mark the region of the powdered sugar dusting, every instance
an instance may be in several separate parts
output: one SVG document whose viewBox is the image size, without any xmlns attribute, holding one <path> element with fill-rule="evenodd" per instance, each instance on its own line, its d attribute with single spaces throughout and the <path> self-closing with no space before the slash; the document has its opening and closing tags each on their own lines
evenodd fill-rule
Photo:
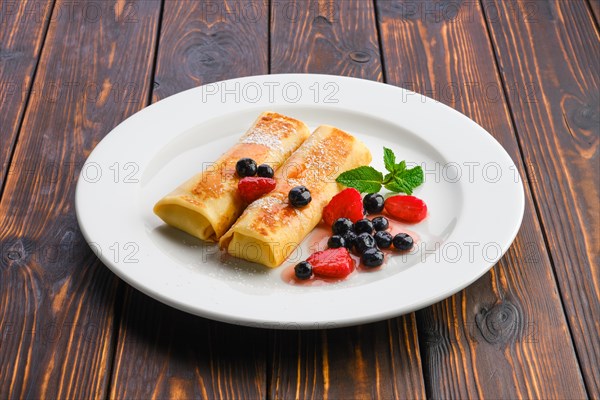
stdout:
<svg viewBox="0 0 600 400">
<path fill-rule="evenodd" d="M 240 141 L 242 143 L 246 143 L 263 145 L 269 148 L 269 149 L 277 151 L 283 154 L 285 151 L 281 139 L 283 137 L 287 137 L 294 133 L 294 126 L 285 120 L 284 119 L 268 117 L 266 118 L 263 117 L 255 126 L 248 131 Z"/>
<path fill-rule="evenodd" d="M 265 146 L 272 150 L 278 151 L 283 154 L 284 150 L 281 140 L 277 137 L 269 133 L 267 133 L 259 129 L 253 129 L 240 140 L 241 143 L 252 144 L 257 144 Z"/>
<path fill-rule="evenodd" d="M 254 208 L 261 208 L 266 211 L 269 211 L 273 209 L 275 205 L 283 204 L 283 203 L 279 198 L 272 196 L 265 196 L 251 203 L 251 207 Z"/>
<path fill-rule="evenodd" d="M 328 161 L 328 154 L 327 150 L 324 146 L 321 141 L 316 141 L 315 143 L 311 143 L 311 153 L 305 160 L 306 169 L 312 171 L 323 172 L 323 163 Z"/>
<path fill-rule="evenodd" d="M 297 215 L 301 214 L 301 210 L 290 206 L 287 201 L 287 195 L 280 193 L 272 193 L 253 202 L 246 210 L 247 213 L 251 209 L 257 211 L 256 218 L 253 222 L 254 228 L 260 233 L 264 235 L 268 235 L 270 230 L 282 225 L 286 221 L 293 215 Z"/>
</svg>

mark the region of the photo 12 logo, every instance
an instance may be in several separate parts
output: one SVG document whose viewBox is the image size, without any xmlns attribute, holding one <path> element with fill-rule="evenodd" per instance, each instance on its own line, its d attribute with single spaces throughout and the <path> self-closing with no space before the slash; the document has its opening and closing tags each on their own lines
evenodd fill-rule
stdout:
<svg viewBox="0 0 600 400">
<path fill-rule="evenodd" d="M 335 104 L 339 102 L 340 96 L 340 88 L 338 84 L 334 82 L 324 82 L 301 83 L 292 81 L 287 83 L 275 82 L 257 82 L 253 81 L 242 83 L 238 81 L 234 82 L 230 81 L 224 81 L 205 85 L 201 87 L 201 96 L 203 104 L 209 101 L 219 101 L 223 103 L 241 103 L 241 102 L 254 104 L 259 102 L 296 104 L 301 101 L 306 102 L 312 102 L 316 104 Z"/>
<path fill-rule="evenodd" d="M 134 1 L 119 1 L 115 2 L 103 1 L 85 1 L 57 0 L 56 2 L 42 1 L 37 0 L 33 1 L 7 0 L 0 3 L 0 23 L 6 23 L 18 17 L 18 23 L 34 22 L 41 23 L 48 21 L 53 24 L 61 22 L 77 22 L 86 24 L 103 22 L 103 20 L 120 23 L 139 23 L 139 4 Z"/>
<path fill-rule="evenodd" d="M 140 179 L 140 168 L 138 163 L 131 161 L 125 161 L 121 162 L 117 161 L 104 165 L 97 162 L 91 161 L 84 164 L 80 173 L 80 179 L 88 183 L 95 183 L 99 182 L 103 179 L 107 180 L 116 184 L 123 183 L 139 183 Z"/>
<path fill-rule="evenodd" d="M 521 175 L 517 167 L 513 164 L 502 165 L 497 162 L 491 161 L 487 162 L 473 161 L 469 161 L 455 162 L 451 161 L 446 163 L 434 162 L 415 164 L 417 163 L 407 163 L 408 166 L 413 167 L 417 165 L 421 166 L 423 171 L 425 182 L 442 183 L 440 182 L 453 183 L 463 182 L 470 183 L 482 183 L 491 184 L 498 183 L 502 181 L 511 182 L 516 184 L 521 182 Z"/>
</svg>

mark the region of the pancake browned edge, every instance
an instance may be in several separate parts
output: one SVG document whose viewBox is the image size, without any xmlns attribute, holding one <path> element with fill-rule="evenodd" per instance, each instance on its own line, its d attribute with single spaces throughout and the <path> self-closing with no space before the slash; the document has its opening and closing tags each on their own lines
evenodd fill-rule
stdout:
<svg viewBox="0 0 600 400">
<path fill-rule="evenodd" d="M 264 112 L 257 119 L 252 126 L 235 145 L 202 172 L 194 176 L 156 203 L 154 211 L 163 221 L 202 240 L 217 241 L 243 212 L 245 205 L 238 193 L 237 186 L 239 179 L 235 173 L 235 165 L 238 160 L 245 157 L 252 158 L 258 164 L 268 163 L 275 170 L 311 135 L 308 127 L 301 121 L 273 112 Z"/>
<path fill-rule="evenodd" d="M 240 217 L 219 242 L 220 247 L 233 256 L 259 263 L 271 268 L 279 266 L 297 247 L 306 236 L 321 220 L 323 207 L 343 188 L 334 181 L 340 173 L 356 167 L 370 164 L 372 157 L 370 151 L 363 143 L 351 135 L 335 127 L 323 125 L 316 129 L 298 150 L 294 152 L 276 173 L 277 186 L 274 190 L 249 205 Z M 306 186 L 312 195 L 312 200 L 306 207 L 296 208 L 289 204 L 288 195 L 290 189 L 299 185 Z"/>
</svg>

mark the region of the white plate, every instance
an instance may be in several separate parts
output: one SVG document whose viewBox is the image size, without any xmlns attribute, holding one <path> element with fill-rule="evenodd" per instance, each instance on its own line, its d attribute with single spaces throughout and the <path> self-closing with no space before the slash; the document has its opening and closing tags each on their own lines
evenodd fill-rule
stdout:
<svg viewBox="0 0 600 400">
<path fill-rule="evenodd" d="M 198 87 L 167 98 L 135 114 L 119 125 L 99 143 L 82 168 L 76 191 L 77 217 L 84 236 L 103 263 L 132 286 L 173 307 L 208 318 L 243 325 L 292 329 L 340 327 L 394 317 L 429 305 L 453 294 L 470 284 L 492 267 L 511 244 L 520 226 L 524 209 L 524 192 L 517 169 L 508 154 L 492 136 L 469 118 L 438 102 L 410 91 L 370 81 L 336 76 L 304 74 L 283 74 L 241 78 Z M 428 203 L 429 215 L 422 223 L 409 227 L 421 240 L 411 255 L 393 257 L 380 271 L 355 274 L 346 280 L 335 284 L 311 287 L 290 285 L 281 278 L 283 267 L 270 269 L 222 256 L 217 249 L 163 224 L 152 212 L 152 205 L 166 193 L 201 169 L 204 163 L 213 161 L 239 138 L 261 111 L 273 110 L 301 119 L 313 129 L 320 124 L 334 125 L 355 135 L 366 143 L 372 151 L 376 168 L 383 169 L 382 146 L 391 147 L 401 159 L 424 166 L 426 182 L 414 193 Z M 305 241 L 288 264 L 308 256 L 309 239 Z"/>
</svg>

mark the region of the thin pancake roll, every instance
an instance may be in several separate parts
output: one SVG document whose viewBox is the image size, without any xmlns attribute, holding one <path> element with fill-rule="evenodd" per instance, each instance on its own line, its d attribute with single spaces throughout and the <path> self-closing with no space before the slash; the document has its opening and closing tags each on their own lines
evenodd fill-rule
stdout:
<svg viewBox="0 0 600 400">
<path fill-rule="evenodd" d="M 235 165 L 240 158 L 250 157 L 259 165 L 267 162 L 275 170 L 311 135 L 308 127 L 301 121 L 273 112 L 263 112 L 238 142 L 215 162 L 210 164 L 197 174 L 156 203 L 153 212 L 168 224 L 203 240 L 216 241 L 226 232 L 243 211 L 246 205 L 239 196 L 237 186 L 239 179 L 235 172 Z"/>
<path fill-rule="evenodd" d="M 233 256 L 259 263 L 271 268 L 279 266 L 296 248 L 305 237 L 321 221 L 323 209 L 334 195 L 343 188 L 334 181 L 341 172 L 363 165 L 368 165 L 373 157 L 365 145 L 348 133 L 331 126 L 320 126 L 282 166 L 275 174 L 277 185 L 274 190 L 250 204 L 228 232 L 220 239 L 219 246 Z M 287 195 L 292 187 L 304 185 L 311 192 L 312 200 L 306 207 L 296 208 L 290 205 Z"/>
</svg>

